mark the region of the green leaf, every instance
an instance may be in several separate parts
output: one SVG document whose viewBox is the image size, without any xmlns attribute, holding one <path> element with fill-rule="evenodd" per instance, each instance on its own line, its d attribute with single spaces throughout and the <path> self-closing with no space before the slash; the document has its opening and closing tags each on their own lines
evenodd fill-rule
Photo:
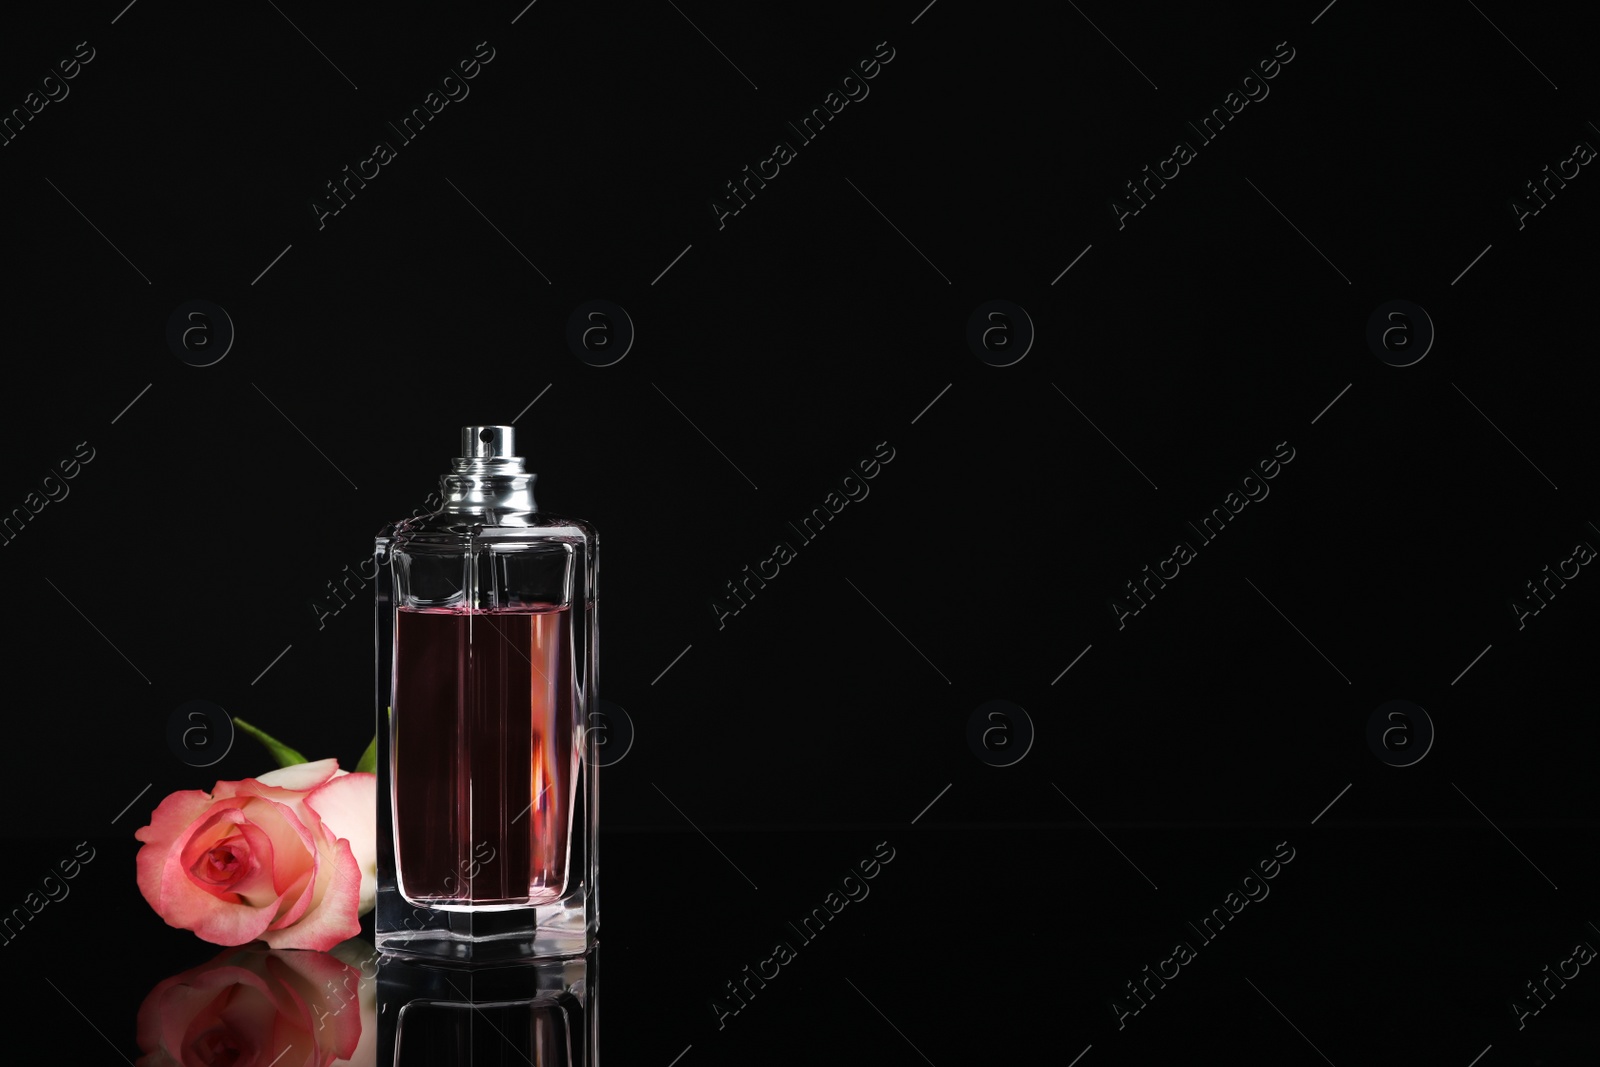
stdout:
<svg viewBox="0 0 1600 1067">
<path fill-rule="evenodd" d="M 354 769 L 357 773 L 364 772 L 375 773 L 377 761 L 377 734 L 373 739 L 358 761 Z"/>
<path fill-rule="evenodd" d="M 375 773 L 377 768 L 377 734 L 360 758 L 355 768 L 355 772 L 364 772 Z M 392 708 L 386 708 L 386 717 L 392 718 Z"/>
<path fill-rule="evenodd" d="M 233 722 L 236 727 L 261 742 L 281 768 L 310 762 L 302 754 L 273 738 L 265 732 L 241 719 L 234 717 Z"/>
</svg>

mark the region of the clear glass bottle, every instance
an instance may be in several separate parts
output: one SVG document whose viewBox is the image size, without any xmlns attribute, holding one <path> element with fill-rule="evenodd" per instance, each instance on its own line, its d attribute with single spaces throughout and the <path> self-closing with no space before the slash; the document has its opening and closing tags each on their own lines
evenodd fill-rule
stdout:
<svg viewBox="0 0 1600 1067">
<path fill-rule="evenodd" d="M 383 953 L 472 961 L 576 956 L 591 949 L 598 931 L 597 862 L 598 795 L 596 733 L 586 728 L 597 697 L 597 532 L 588 523 L 539 511 L 533 497 L 534 479 L 514 451 L 511 426 L 463 427 L 461 453 L 441 480 L 443 503 L 436 512 L 389 524 L 376 538 L 376 668 L 378 727 L 378 881 L 375 936 Z"/>
</svg>

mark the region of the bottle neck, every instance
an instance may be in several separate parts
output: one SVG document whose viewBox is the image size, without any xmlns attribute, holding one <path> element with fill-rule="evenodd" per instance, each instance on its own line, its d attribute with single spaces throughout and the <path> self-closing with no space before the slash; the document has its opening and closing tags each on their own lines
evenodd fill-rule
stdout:
<svg viewBox="0 0 1600 1067">
<path fill-rule="evenodd" d="M 441 477 L 442 514 L 480 515 L 490 511 L 535 513 L 537 509 L 533 491 L 537 475 L 523 470 L 520 460 L 508 463 L 504 458 L 489 461 L 457 458 L 452 472 Z"/>
</svg>

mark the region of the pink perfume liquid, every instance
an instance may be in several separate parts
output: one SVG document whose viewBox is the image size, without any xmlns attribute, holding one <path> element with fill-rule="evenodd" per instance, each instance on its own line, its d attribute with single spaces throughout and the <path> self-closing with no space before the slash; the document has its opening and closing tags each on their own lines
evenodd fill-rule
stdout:
<svg viewBox="0 0 1600 1067">
<path fill-rule="evenodd" d="M 575 762 L 570 617 L 565 607 L 538 605 L 505 611 L 400 608 L 397 613 L 393 716 L 394 804 L 399 888 L 404 897 L 436 907 L 488 908 L 547 904 L 561 898 L 565 888 Z"/>
</svg>

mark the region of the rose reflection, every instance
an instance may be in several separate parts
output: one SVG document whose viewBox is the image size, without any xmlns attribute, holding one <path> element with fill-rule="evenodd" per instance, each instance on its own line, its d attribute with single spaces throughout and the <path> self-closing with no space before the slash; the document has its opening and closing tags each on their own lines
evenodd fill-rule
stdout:
<svg viewBox="0 0 1600 1067">
<path fill-rule="evenodd" d="M 376 953 L 363 941 L 352 939 L 327 952 L 269 949 L 263 943 L 228 949 L 206 963 L 161 982 L 148 994 L 138 1012 L 137 1039 L 143 1053 L 136 1067 L 329 1067 L 336 1064 L 376 1067 Z"/>
</svg>

